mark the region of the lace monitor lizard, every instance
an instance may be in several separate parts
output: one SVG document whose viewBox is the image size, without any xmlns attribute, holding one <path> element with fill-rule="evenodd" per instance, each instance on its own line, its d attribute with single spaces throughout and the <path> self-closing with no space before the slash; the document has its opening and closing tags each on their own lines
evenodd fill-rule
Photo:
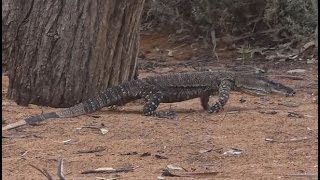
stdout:
<svg viewBox="0 0 320 180">
<path fill-rule="evenodd" d="M 192 72 L 171 74 L 153 77 L 149 77 L 142 79 L 125 82 L 119 85 L 111 87 L 94 97 L 86 100 L 69 108 L 34 116 L 3 127 L 2 130 L 11 129 L 23 125 L 36 123 L 53 118 L 69 118 L 91 113 L 99 110 L 104 107 L 115 105 L 123 105 L 131 101 L 144 98 L 145 102 L 143 109 L 144 116 L 153 116 L 163 118 L 171 118 L 175 116 L 174 111 L 163 112 L 155 111 L 160 103 L 170 103 L 183 101 L 199 97 L 202 105 L 203 109 L 211 113 L 220 111 L 224 106 L 228 100 L 230 91 L 238 91 L 248 93 L 254 95 L 267 95 L 276 92 L 282 93 L 292 97 L 296 92 L 291 88 L 276 82 L 269 80 L 264 76 L 259 74 L 224 70 L 219 70 L 215 71 Z M 218 95 L 218 100 L 212 105 L 208 104 L 210 95 Z"/>
</svg>

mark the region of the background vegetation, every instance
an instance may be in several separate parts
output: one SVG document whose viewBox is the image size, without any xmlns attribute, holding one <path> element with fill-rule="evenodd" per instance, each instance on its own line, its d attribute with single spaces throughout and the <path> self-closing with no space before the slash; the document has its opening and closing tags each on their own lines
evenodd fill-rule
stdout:
<svg viewBox="0 0 320 180">
<path fill-rule="evenodd" d="M 314 35 L 317 25 L 318 18 L 317 13 L 317 0 L 263 0 L 226 0 L 222 1 L 218 0 L 147 0 L 145 4 L 143 16 L 143 22 L 142 27 L 146 30 L 166 30 L 177 35 L 186 35 L 197 38 L 198 36 L 209 37 L 211 31 L 214 30 L 217 37 L 223 36 L 226 34 L 230 34 L 234 36 L 238 36 L 243 34 L 254 33 L 274 29 L 281 29 L 281 33 L 285 32 L 285 35 L 293 39 L 298 40 Z"/>
</svg>

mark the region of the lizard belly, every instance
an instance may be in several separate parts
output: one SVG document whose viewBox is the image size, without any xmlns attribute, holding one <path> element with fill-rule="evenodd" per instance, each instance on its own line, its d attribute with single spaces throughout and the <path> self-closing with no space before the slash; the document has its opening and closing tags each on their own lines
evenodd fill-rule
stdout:
<svg viewBox="0 0 320 180">
<path fill-rule="evenodd" d="M 179 102 L 191 99 L 197 98 L 204 94 L 205 91 L 202 89 L 184 89 L 182 90 L 170 91 L 164 92 L 164 96 L 163 97 L 162 102 L 165 103 Z"/>
</svg>

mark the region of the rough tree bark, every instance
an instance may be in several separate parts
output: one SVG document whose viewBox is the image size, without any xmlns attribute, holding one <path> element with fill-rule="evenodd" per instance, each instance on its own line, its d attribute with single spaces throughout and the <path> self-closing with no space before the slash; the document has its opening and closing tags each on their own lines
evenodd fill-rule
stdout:
<svg viewBox="0 0 320 180">
<path fill-rule="evenodd" d="M 8 59 L 9 81 L 8 97 L 13 99 L 20 105 L 35 104 L 56 107 L 68 107 L 96 94 L 109 86 L 134 78 L 139 44 L 139 33 L 140 21 L 144 0 L 129 1 L 125 0 L 53 0 L 49 1 L 33 0 L 5 0 L 8 10 L 3 18 L 4 36 L 9 43 L 6 44 L 7 53 L 3 54 L 3 58 Z"/>
</svg>

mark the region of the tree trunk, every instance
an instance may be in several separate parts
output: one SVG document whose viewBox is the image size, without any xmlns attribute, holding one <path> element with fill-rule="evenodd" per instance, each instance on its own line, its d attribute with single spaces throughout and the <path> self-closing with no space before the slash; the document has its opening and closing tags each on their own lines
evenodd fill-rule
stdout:
<svg viewBox="0 0 320 180">
<path fill-rule="evenodd" d="M 8 96 L 13 99 L 20 105 L 35 104 L 56 107 L 68 107 L 92 96 L 112 85 L 134 78 L 139 44 L 139 33 L 140 21 L 144 0 L 133 1 L 121 0 L 56 0 L 49 1 L 33 0 L 6 0 L 13 2 L 7 3 L 12 12 L 14 33 L 8 32 L 4 28 L 4 34 L 12 33 L 9 39 L 13 40 L 10 45 L 11 49 L 6 58 L 8 59 L 9 83 Z"/>
<path fill-rule="evenodd" d="M 12 13 L 16 11 L 16 9 L 10 9 L 9 7 L 13 8 L 12 7 L 12 1 L 10 0 L 2 0 L 2 31 L 3 29 L 2 38 L 2 73 L 4 73 L 4 71 L 7 71 L 8 61 L 9 54 L 12 52 L 12 45 L 14 34 L 14 29 L 16 29 L 17 25 L 17 21 L 13 21 L 15 13 Z"/>
</svg>

